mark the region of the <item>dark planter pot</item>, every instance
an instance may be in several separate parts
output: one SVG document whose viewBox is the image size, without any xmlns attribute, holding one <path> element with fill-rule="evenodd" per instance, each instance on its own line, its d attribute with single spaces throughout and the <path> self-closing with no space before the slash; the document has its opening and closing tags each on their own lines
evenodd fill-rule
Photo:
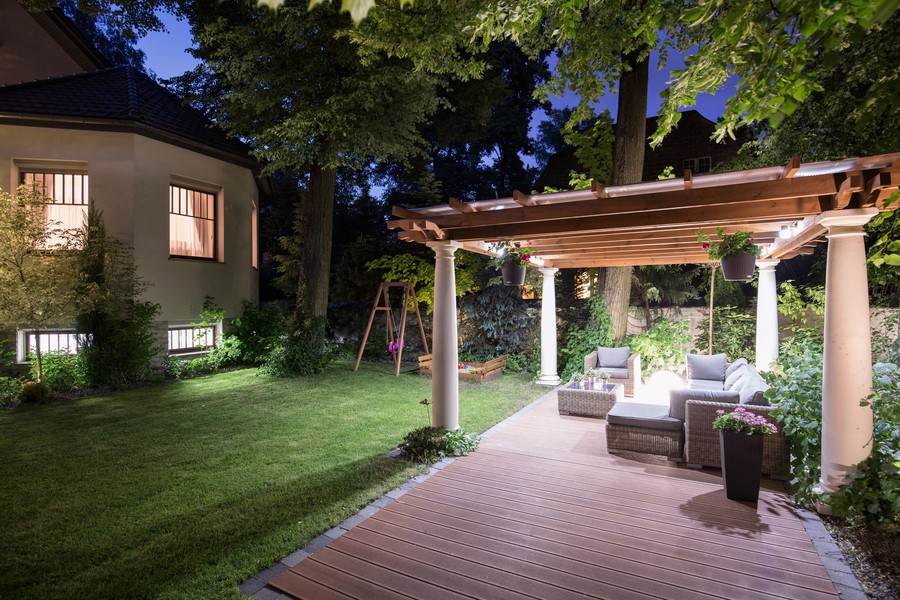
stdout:
<svg viewBox="0 0 900 600">
<path fill-rule="evenodd" d="M 526 267 L 513 264 L 503 264 L 501 267 L 501 271 L 503 282 L 505 286 L 522 286 L 524 283 L 526 272 Z"/>
<path fill-rule="evenodd" d="M 724 279 L 728 281 L 748 281 L 752 279 L 755 271 L 756 255 L 748 252 L 727 256 L 721 258 L 721 265 Z"/>
<path fill-rule="evenodd" d="M 727 498 L 733 500 L 740 500 L 754 502 L 758 501 L 761 473 L 764 436 L 759 434 L 751 435 L 720 430 L 720 454 L 723 480 Z"/>
</svg>

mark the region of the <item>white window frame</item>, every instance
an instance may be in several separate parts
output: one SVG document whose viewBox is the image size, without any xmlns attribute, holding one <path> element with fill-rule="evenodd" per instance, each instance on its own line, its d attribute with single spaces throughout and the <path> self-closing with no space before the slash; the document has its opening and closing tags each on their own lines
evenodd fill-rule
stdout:
<svg viewBox="0 0 900 600">
<path fill-rule="evenodd" d="M 57 343 L 55 348 L 51 348 L 50 337 L 56 337 L 58 342 L 60 336 L 68 336 L 66 351 L 70 354 L 76 354 L 79 346 L 75 330 L 70 328 L 54 328 L 50 329 L 37 331 L 32 329 L 23 329 L 17 330 L 16 359 L 19 364 L 25 364 L 29 363 L 28 357 L 30 349 L 28 343 L 30 338 L 37 334 L 42 338 L 41 351 L 42 355 L 49 351 L 54 351 L 59 349 L 60 345 Z M 46 345 L 42 342 L 46 338 L 48 343 Z"/>
<path fill-rule="evenodd" d="M 167 351 L 169 355 L 180 356 L 200 355 L 208 353 L 210 349 L 216 346 L 222 335 L 222 322 L 220 321 L 212 325 L 204 327 L 195 323 L 170 324 L 167 331 Z M 212 339 L 210 345 L 197 345 L 197 340 L 202 336 Z M 173 348 L 173 339 L 177 335 L 175 343 L 177 347 Z"/>
</svg>

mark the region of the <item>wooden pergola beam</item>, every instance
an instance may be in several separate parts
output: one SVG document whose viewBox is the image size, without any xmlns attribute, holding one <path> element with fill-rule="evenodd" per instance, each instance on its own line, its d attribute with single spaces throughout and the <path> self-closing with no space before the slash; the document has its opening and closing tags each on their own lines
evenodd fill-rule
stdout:
<svg viewBox="0 0 900 600">
<path fill-rule="evenodd" d="M 454 210 L 461 213 L 472 213 L 477 212 L 477 209 L 469 204 L 459 200 L 456 198 L 449 198 L 449 206 Z"/>
<path fill-rule="evenodd" d="M 781 175 L 782 179 L 789 179 L 793 178 L 796 173 L 799 169 L 801 163 L 799 155 L 794 155 L 787 163 L 782 171 Z"/>
</svg>

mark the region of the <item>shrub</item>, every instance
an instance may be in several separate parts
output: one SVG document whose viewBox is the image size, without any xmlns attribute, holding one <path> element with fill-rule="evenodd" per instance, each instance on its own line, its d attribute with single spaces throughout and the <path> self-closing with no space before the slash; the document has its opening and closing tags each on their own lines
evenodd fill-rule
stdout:
<svg viewBox="0 0 900 600">
<path fill-rule="evenodd" d="M 149 375 L 153 358 L 159 353 L 163 351 L 163 347 L 159 344 L 154 324 L 155 318 L 161 309 L 160 305 L 150 302 L 127 302 L 124 314 L 117 316 L 107 315 L 101 336 L 98 329 L 93 329 L 93 334 L 81 336 L 82 344 L 80 351 L 84 358 L 87 378 L 92 386 L 122 386 L 141 382 Z"/>
<path fill-rule="evenodd" d="M 879 364 L 874 367 L 873 393 L 860 405 L 872 407 L 874 424 L 872 453 L 866 460 L 859 464 L 857 472 L 851 475 L 849 483 L 830 498 L 830 504 L 836 514 L 860 516 L 870 523 L 892 523 L 900 513 L 900 370 L 895 364 Z"/>
<path fill-rule="evenodd" d="M 428 426 L 413 430 L 405 436 L 404 441 L 400 448 L 403 454 L 409 459 L 430 464 L 443 457 L 456 456 L 463 456 L 476 449 L 480 441 L 479 437 L 460 428 L 454 431 L 450 431 L 442 427 L 432 427 Z"/>
<path fill-rule="evenodd" d="M 790 444 L 791 464 L 791 473 L 796 482 L 793 493 L 799 504 L 807 504 L 817 499 L 811 488 L 819 481 L 821 473 L 821 448 L 822 356 L 821 345 L 812 337 L 797 337 L 782 345 L 779 358 L 772 372 L 763 374 L 772 387 L 764 394 L 773 406 L 772 416 L 778 421 Z"/>
<path fill-rule="evenodd" d="M 275 303 L 268 303 L 261 308 L 251 302 L 243 302 L 243 316 L 233 319 L 234 331 L 233 336 L 227 336 L 234 339 L 238 344 L 237 348 L 238 360 L 245 364 L 259 365 L 263 363 L 287 331 L 287 318 L 281 307 Z"/>
<path fill-rule="evenodd" d="M 281 338 L 281 343 L 270 353 L 262 367 L 263 372 L 279 377 L 291 377 L 301 375 L 313 375 L 322 373 L 333 359 L 333 350 L 323 343 L 325 332 L 325 319 L 317 318 L 298 326 L 289 334 Z"/>
<path fill-rule="evenodd" d="M 49 398 L 50 394 L 50 388 L 42 382 L 30 381 L 22 385 L 19 394 L 19 399 L 23 404 L 38 403 L 43 402 Z"/>
<path fill-rule="evenodd" d="M 0 406 L 7 406 L 12 404 L 19 399 L 19 397 L 22 386 L 21 382 L 14 377 L 0 376 Z"/>
<path fill-rule="evenodd" d="M 664 371 L 683 372 L 685 367 L 685 358 L 692 339 L 689 334 L 689 325 L 687 321 L 676 321 L 664 318 L 659 320 L 645 333 L 627 338 L 626 342 L 632 352 L 640 353 L 641 357 L 642 375 L 647 376 L 658 371 Z"/>
<path fill-rule="evenodd" d="M 49 351 L 42 354 L 42 367 L 43 374 L 41 381 L 53 391 L 68 391 L 87 387 L 91 384 L 88 379 L 84 355 L 80 353 L 76 354 L 70 354 L 65 351 Z M 32 379 L 36 380 L 38 376 L 37 371 L 36 360 L 31 360 L 30 373 Z"/>
<path fill-rule="evenodd" d="M 583 369 L 584 357 L 594 351 L 600 346 L 609 346 L 612 342 L 610 333 L 611 329 L 611 320 L 601 295 L 594 295 L 588 301 L 592 321 L 584 325 L 572 324 L 567 332 L 565 341 L 560 351 L 563 367 L 560 375 L 563 381 L 568 380 L 572 373 L 579 372 Z"/>
<path fill-rule="evenodd" d="M 739 358 L 752 356 L 755 352 L 756 316 L 730 306 L 714 307 L 713 344 L 712 354 L 725 353 L 729 361 L 733 361 Z M 701 331 L 696 340 L 696 347 L 705 351 L 709 343 L 709 316 L 701 324 Z"/>
<path fill-rule="evenodd" d="M 534 338 L 538 321 L 518 292 L 518 288 L 510 288 L 499 285 L 491 285 L 479 292 L 464 296 L 460 302 L 460 308 L 463 318 L 459 328 L 463 341 L 461 353 L 474 360 L 488 360 L 504 354 L 526 351 L 530 340 Z"/>
</svg>

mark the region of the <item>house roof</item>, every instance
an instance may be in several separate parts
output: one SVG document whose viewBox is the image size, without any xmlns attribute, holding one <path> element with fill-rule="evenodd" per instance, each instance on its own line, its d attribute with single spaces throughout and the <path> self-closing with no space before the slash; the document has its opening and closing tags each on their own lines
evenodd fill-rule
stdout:
<svg viewBox="0 0 900 600">
<path fill-rule="evenodd" d="M 884 201 L 900 185 L 900 152 L 867 157 L 805 163 L 795 156 L 787 165 L 705 175 L 606 187 L 594 183 L 592 189 L 533 195 L 516 192 L 512 197 L 469 202 L 450 199 L 448 204 L 414 209 L 392 208 L 396 219 L 388 222 L 389 229 L 401 230 L 397 237 L 410 242 L 455 241 L 471 251 L 492 255 L 491 243 L 501 240 L 530 241 L 535 255 L 534 264 L 564 268 L 711 262 L 697 240 L 696 231 L 713 234 L 720 225 L 728 233 L 751 231 L 755 242 L 763 246 L 763 259 L 786 259 L 811 252 L 826 233 L 823 214 L 846 209 L 885 209 Z M 782 228 L 788 228 L 790 238 L 778 239 Z"/>
<path fill-rule="evenodd" d="M 675 176 L 682 176 L 684 171 L 684 159 L 708 157 L 712 166 L 732 159 L 737 153 L 743 143 L 749 140 L 748 131 L 744 128 L 739 129 L 735 139 L 727 138 L 720 143 L 711 140 L 716 123 L 704 116 L 695 109 L 682 111 L 678 125 L 671 131 L 657 148 L 652 148 L 647 140 L 645 144 L 642 181 L 651 181 L 656 179 L 666 167 L 673 167 Z M 547 187 L 563 189 L 568 187 L 572 170 L 583 174 L 586 170 L 575 155 L 575 148 L 568 147 L 552 155 L 534 185 L 534 189 L 542 191 Z M 651 116 L 646 119 L 646 131 L 648 135 L 657 129 L 657 116 Z"/>
<path fill-rule="evenodd" d="M 226 136 L 224 132 L 199 112 L 183 105 L 179 98 L 133 67 L 126 65 L 95 71 L 0 87 L 0 123 L 80 129 L 123 131 L 138 133 L 252 168 L 258 168 L 258 163 L 249 158 L 247 146 Z"/>
</svg>

